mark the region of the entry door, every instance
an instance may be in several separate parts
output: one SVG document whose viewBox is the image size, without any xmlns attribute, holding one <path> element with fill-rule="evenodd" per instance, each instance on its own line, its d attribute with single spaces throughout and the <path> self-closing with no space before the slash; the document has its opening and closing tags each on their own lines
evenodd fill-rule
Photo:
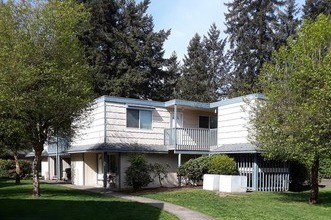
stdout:
<svg viewBox="0 0 331 220">
<path fill-rule="evenodd" d="M 183 113 L 181 112 L 177 112 L 177 128 L 182 128 L 183 126 Z M 172 112 L 171 115 L 170 128 L 175 128 L 175 123 L 174 112 Z"/>
<path fill-rule="evenodd" d="M 177 120 L 177 124 L 176 127 L 178 128 L 182 128 L 183 126 L 183 113 L 179 112 L 177 112 L 177 119 L 176 121 L 174 117 L 174 113 L 173 111 L 171 115 L 170 128 L 175 128 L 175 124 Z M 171 145 L 175 145 L 179 143 L 181 143 L 181 131 L 178 131 L 177 129 L 177 143 L 175 143 L 175 130 L 173 129 L 170 135 L 171 135 L 171 142 L 170 140 Z"/>
</svg>

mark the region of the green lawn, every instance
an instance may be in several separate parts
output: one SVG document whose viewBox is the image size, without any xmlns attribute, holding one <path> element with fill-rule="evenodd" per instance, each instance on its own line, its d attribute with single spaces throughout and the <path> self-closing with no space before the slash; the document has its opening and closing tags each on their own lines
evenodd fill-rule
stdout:
<svg viewBox="0 0 331 220">
<path fill-rule="evenodd" d="M 55 219 L 59 220 L 66 219 L 137 219 L 149 219 L 153 220 L 160 219 L 172 220 L 177 218 L 173 215 L 150 206 L 121 199 L 88 192 L 70 189 L 60 185 L 41 183 L 41 198 L 32 198 L 32 185 L 31 181 L 23 181 L 21 185 L 15 185 L 14 181 L 0 180 L 0 220 L 13 219 Z"/>
<path fill-rule="evenodd" d="M 320 204 L 316 205 L 308 205 L 308 192 L 296 193 L 288 192 L 284 193 L 260 192 L 254 192 L 242 194 L 235 194 L 219 195 L 214 192 L 206 191 L 199 189 L 194 189 L 181 189 L 173 191 L 153 193 L 155 192 L 146 192 L 141 195 L 147 197 L 157 199 L 184 206 L 194 210 L 196 210 L 214 217 L 217 219 L 269 219 L 305 219 L 309 220 L 326 219 L 331 219 L 331 188 L 325 188 L 320 190 L 319 198 Z"/>
</svg>

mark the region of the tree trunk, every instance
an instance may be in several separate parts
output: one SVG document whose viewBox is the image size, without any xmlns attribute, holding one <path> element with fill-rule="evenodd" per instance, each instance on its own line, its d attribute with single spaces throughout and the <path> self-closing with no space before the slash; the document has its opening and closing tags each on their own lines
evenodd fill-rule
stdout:
<svg viewBox="0 0 331 220">
<path fill-rule="evenodd" d="M 319 187 L 318 189 L 318 178 L 319 162 L 319 158 L 315 158 L 311 167 L 311 189 L 310 198 L 309 200 L 310 204 L 315 204 L 317 203 Z"/>
<path fill-rule="evenodd" d="M 21 175 L 20 165 L 18 160 L 17 151 L 14 151 L 15 169 L 16 167 L 15 172 L 15 184 L 20 184 L 20 173 Z"/>
<path fill-rule="evenodd" d="M 35 148 L 35 155 L 33 163 L 33 196 L 35 197 L 39 197 L 40 195 L 40 189 L 39 176 L 39 172 L 38 167 L 39 161 L 41 157 L 42 149 L 40 150 L 36 150 Z"/>
</svg>

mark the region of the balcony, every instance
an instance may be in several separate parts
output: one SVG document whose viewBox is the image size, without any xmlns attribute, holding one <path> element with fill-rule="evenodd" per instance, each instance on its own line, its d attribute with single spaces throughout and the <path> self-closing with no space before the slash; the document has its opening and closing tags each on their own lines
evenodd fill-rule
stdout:
<svg viewBox="0 0 331 220">
<path fill-rule="evenodd" d="M 217 129 L 211 129 L 191 128 L 172 128 L 164 130 L 164 144 L 167 146 L 173 146 L 175 150 L 182 151 L 210 151 L 210 147 L 217 146 Z"/>
<path fill-rule="evenodd" d="M 48 142 L 48 150 L 47 150 L 49 154 L 57 154 L 57 153 L 61 154 L 66 150 L 69 148 L 69 143 L 67 139 L 59 137 L 57 138 L 52 136 Z"/>
</svg>

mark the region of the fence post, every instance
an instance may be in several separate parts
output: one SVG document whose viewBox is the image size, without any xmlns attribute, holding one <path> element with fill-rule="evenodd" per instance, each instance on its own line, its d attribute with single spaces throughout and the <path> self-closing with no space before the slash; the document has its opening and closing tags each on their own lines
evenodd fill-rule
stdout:
<svg viewBox="0 0 331 220">
<path fill-rule="evenodd" d="M 259 170 L 258 163 L 258 156 L 259 155 L 255 154 L 253 156 L 252 178 L 252 189 L 253 191 L 257 191 L 258 189 L 258 174 Z"/>
</svg>

